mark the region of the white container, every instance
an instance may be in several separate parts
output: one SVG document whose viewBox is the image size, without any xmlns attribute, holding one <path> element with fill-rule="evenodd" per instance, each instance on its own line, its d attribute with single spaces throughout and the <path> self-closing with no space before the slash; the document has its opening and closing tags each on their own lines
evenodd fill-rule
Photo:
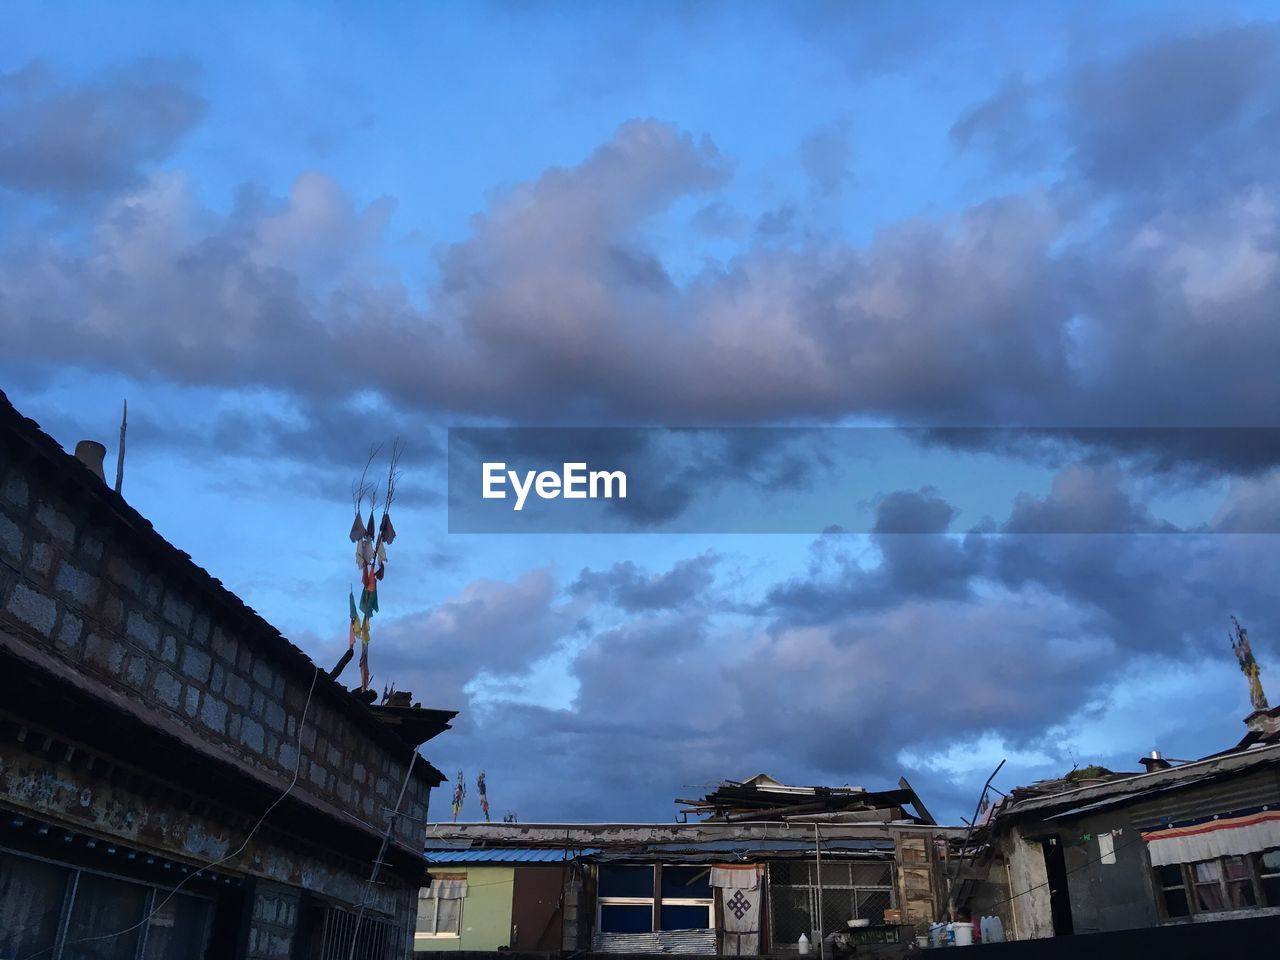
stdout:
<svg viewBox="0 0 1280 960">
<path fill-rule="evenodd" d="M 808 939 L 806 934 L 802 933 L 798 943 L 798 955 L 808 955 L 810 951 L 810 942 Z"/>
<path fill-rule="evenodd" d="M 937 948 L 948 945 L 948 940 L 947 925 L 944 923 L 936 923 L 931 925 L 930 930 L 930 942 L 932 947 Z"/>
<path fill-rule="evenodd" d="M 973 927 L 971 922 L 954 922 L 949 925 L 952 935 L 951 940 L 955 946 L 973 945 Z"/>
</svg>

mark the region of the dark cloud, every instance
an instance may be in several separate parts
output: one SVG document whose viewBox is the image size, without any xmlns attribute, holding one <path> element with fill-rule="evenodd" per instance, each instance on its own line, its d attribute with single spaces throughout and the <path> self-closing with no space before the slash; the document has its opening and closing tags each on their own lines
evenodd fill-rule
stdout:
<svg viewBox="0 0 1280 960">
<path fill-rule="evenodd" d="M 972 581 L 982 573 L 983 542 L 976 538 L 962 539 L 944 535 L 957 512 L 931 488 L 918 491 L 900 491 L 886 495 L 879 501 L 871 541 L 878 553 L 877 563 L 844 547 L 844 532 L 826 534 L 814 544 L 814 560 L 806 577 L 796 577 L 770 589 L 761 608 L 776 615 L 776 628 L 807 624 L 829 624 L 853 613 L 890 609 L 914 600 L 963 599 L 970 594 Z"/>
<path fill-rule="evenodd" d="M 1274 23 L 1252 23 L 1203 33 L 1162 38 L 1120 59 L 1087 61 L 1072 72 L 1066 82 L 1066 133 L 1074 164 L 1087 180 L 1103 189 L 1146 192 L 1193 187 L 1210 170 L 1216 180 L 1244 170 L 1263 171 L 1263 152 L 1275 146 L 1280 68 L 1280 29 Z M 1238 181 L 1218 184 L 1218 189 L 1244 185 Z"/>
<path fill-rule="evenodd" d="M 70 199 L 97 194 L 139 183 L 146 166 L 167 157 L 184 135 L 203 119 L 207 103 L 193 90 L 194 70 L 189 64 L 150 59 L 111 69 L 80 83 L 63 83 L 49 65 L 38 60 L 13 73 L 0 75 L 0 187 Z"/>
<path fill-rule="evenodd" d="M 1122 489 L 1118 469 L 1095 469 L 1081 466 L 1066 468 L 1054 477 L 1050 494 L 1042 499 L 1023 493 L 1015 500 L 1011 514 L 1003 527 L 1004 532 L 1014 534 L 1036 533 L 1095 534 L 1113 534 L 1175 532 L 1176 526 L 1149 516 L 1149 512 Z"/>
<path fill-rule="evenodd" d="M 716 553 L 709 552 L 681 562 L 661 574 L 647 575 L 632 561 L 623 561 L 604 571 L 583 570 L 569 589 L 571 593 L 593 595 L 631 613 L 653 610 L 683 609 L 707 592 L 714 582 L 714 569 L 720 558 Z"/>
</svg>

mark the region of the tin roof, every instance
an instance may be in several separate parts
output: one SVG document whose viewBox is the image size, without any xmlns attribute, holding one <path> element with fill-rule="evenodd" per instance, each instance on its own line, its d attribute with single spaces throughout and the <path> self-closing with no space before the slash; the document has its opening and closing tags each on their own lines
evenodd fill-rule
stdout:
<svg viewBox="0 0 1280 960">
<path fill-rule="evenodd" d="M 595 849 L 582 850 L 543 848 L 484 848 L 482 849 L 450 850 L 426 850 L 425 857 L 429 864 L 442 863 L 550 863 L 568 862 L 579 856 L 597 853 Z"/>
</svg>

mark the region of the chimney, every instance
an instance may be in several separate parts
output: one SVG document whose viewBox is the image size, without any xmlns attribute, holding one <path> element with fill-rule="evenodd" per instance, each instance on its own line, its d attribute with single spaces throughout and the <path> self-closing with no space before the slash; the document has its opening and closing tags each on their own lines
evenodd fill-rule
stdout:
<svg viewBox="0 0 1280 960">
<path fill-rule="evenodd" d="M 96 476 L 105 483 L 105 478 L 103 464 L 106 452 L 105 446 L 99 442 L 92 440 L 82 440 L 77 443 L 75 450 L 75 457 Z"/>
<path fill-rule="evenodd" d="M 1169 761 L 1163 758 L 1159 751 L 1153 749 L 1148 756 L 1140 757 L 1140 762 L 1148 773 L 1159 770 L 1168 769 L 1172 766 Z"/>
</svg>

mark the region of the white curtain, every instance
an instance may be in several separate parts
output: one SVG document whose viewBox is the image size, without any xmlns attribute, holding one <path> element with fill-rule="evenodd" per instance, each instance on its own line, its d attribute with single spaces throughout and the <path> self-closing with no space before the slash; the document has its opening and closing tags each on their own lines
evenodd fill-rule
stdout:
<svg viewBox="0 0 1280 960">
<path fill-rule="evenodd" d="M 448 899 L 464 899 L 467 894 L 467 879 L 433 879 L 431 885 L 422 892 L 424 896 L 436 898 L 443 900 Z"/>
<path fill-rule="evenodd" d="M 1280 846 L 1280 811 L 1265 811 L 1256 814 L 1208 822 L 1194 826 L 1148 832 L 1143 834 L 1153 866 L 1188 863 L 1228 856 L 1249 854 Z"/>
</svg>

